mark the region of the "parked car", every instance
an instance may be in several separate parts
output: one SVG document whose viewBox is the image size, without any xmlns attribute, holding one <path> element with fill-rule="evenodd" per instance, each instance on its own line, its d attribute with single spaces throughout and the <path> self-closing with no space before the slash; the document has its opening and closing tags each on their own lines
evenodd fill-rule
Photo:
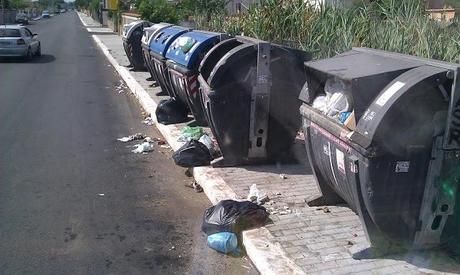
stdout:
<svg viewBox="0 0 460 275">
<path fill-rule="evenodd" d="M 18 13 L 16 16 L 15 21 L 16 23 L 21 24 L 27 25 L 29 23 L 29 19 L 27 15 L 24 13 Z"/>
<path fill-rule="evenodd" d="M 50 18 L 50 12 L 48 10 L 44 10 L 42 13 L 42 18 Z"/>
<path fill-rule="evenodd" d="M 39 40 L 37 34 L 33 34 L 29 29 L 23 26 L 19 25 L 0 25 L 0 57 L 13 56 L 21 56 L 30 59 L 34 56 L 41 56 L 41 45 Z"/>
</svg>

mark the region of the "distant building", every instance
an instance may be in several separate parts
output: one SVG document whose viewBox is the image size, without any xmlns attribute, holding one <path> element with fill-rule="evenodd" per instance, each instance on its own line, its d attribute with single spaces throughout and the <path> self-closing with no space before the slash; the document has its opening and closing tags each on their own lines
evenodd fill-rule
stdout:
<svg viewBox="0 0 460 275">
<path fill-rule="evenodd" d="M 429 9 L 440 9 L 444 8 L 445 4 L 445 0 L 426 0 L 426 8 Z"/>
</svg>

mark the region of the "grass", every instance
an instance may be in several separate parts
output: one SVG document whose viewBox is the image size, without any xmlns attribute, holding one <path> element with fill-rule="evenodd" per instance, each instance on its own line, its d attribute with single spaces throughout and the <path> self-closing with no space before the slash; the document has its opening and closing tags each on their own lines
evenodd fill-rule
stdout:
<svg viewBox="0 0 460 275">
<path fill-rule="evenodd" d="M 432 20 L 425 15 L 424 4 L 418 0 L 385 0 L 375 1 L 370 4 L 361 4 L 352 8 L 325 6 L 318 9 L 302 0 L 263 0 L 260 4 L 253 7 L 241 16 L 229 17 L 222 13 L 214 14 L 209 21 L 197 16 L 198 27 L 233 34 L 242 34 L 273 42 L 282 44 L 312 52 L 316 58 L 329 57 L 350 49 L 355 46 L 374 48 L 452 62 L 460 62 L 460 28 L 457 21 L 447 26 Z"/>
</svg>

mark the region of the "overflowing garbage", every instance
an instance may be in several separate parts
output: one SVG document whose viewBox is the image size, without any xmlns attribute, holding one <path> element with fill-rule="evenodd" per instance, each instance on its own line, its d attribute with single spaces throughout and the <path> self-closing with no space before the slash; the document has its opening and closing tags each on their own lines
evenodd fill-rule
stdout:
<svg viewBox="0 0 460 275">
<path fill-rule="evenodd" d="M 323 114 L 329 117 L 334 119 L 342 124 L 351 130 L 354 130 L 356 127 L 356 123 L 353 108 L 353 101 L 351 93 L 351 89 L 350 85 L 338 79 L 334 78 L 331 78 L 326 81 L 324 88 L 325 94 L 318 95 L 314 100 L 312 106 Z"/>
<path fill-rule="evenodd" d="M 215 250 L 226 254 L 236 252 L 238 248 L 238 237 L 242 231 L 253 228 L 264 226 L 266 224 L 269 215 L 265 208 L 249 201 L 224 200 L 206 210 L 203 217 L 202 231 L 208 235 L 208 245 Z"/>
<path fill-rule="evenodd" d="M 155 112 L 156 116 L 158 122 L 165 125 L 181 123 L 188 121 L 188 109 L 184 108 L 183 104 L 173 98 L 161 100 L 157 107 Z"/>
<path fill-rule="evenodd" d="M 226 254 L 233 253 L 237 251 L 238 249 L 238 239 L 236 234 L 235 233 L 227 232 L 220 232 L 208 236 L 207 238 L 207 242 L 208 246 L 219 252 Z"/>
<path fill-rule="evenodd" d="M 195 139 L 190 140 L 175 152 L 172 157 L 176 165 L 187 168 L 192 167 L 205 166 L 209 165 L 212 160 L 211 153 L 206 145 Z"/>
<path fill-rule="evenodd" d="M 238 234 L 245 230 L 257 227 L 260 227 L 266 224 L 269 215 L 265 208 L 249 201 L 222 200 L 217 204 L 207 209 L 203 215 L 202 231 L 209 235 L 220 232 L 230 232 Z"/>
</svg>

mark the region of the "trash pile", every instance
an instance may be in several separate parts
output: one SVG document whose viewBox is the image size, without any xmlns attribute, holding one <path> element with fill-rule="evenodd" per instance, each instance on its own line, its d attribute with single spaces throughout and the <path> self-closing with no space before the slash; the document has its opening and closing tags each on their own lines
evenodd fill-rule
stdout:
<svg viewBox="0 0 460 275">
<path fill-rule="evenodd" d="M 161 100 L 158 105 L 155 112 L 156 116 L 158 122 L 165 125 L 181 123 L 188 121 L 188 112 L 189 114 L 188 108 L 178 101 L 173 98 L 168 98 L 170 99 Z"/>
<path fill-rule="evenodd" d="M 313 102 L 312 107 L 318 110 L 325 115 L 336 120 L 351 130 L 354 130 L 356 127 L 356 122 L 354 113 L 353 108 L 353 102 L 352 97 L 350 93 L 351 89 L 348 84 L 338 79 L 331 78 L 326 81 L 324 89 L 325 95 L 320 95 L 315 98 Z"/>
<path fill-rule="evenodd" d="M 239 245 L 238 238 L 243 230 L 264 226 L 268 219 L 269 215 L 265 208 L 249 201 L 244 201 L 224 200 L 206 210 L 203 217 L 202 231 L 208 235 L 207 240 L 208 246 L 224 254 L 232 253 L 239 254 L 238 243 Z"/>
<path fill-rule="evenodd" d="M 180 137 L 178 139 L 179 142 L 187 142 L 173 154 L 173 159 L 178 166 L 189 168 L 192 167 L 205 166 L 209 165 L 213 158 L 213 154 L 215 153 L 215 149 L 214 144 L 210 137 L 206 134 L 202 127 L 191 127 L 187 126 L 182 129 Z"/>
<path fill-rule="evenodd" d="M 134 149 L 131 151 L 134 153 L 138 153 L 147 154 L 148 152 L 152 152 L 154 149 L 154 144 L 159 145 L 163 148 L 170 148 L 163 139 L 157 138 L 152 138 L 148 137 L 141 133 L 137 133 L 132 135 L 124 137 L 118 138 L 117 140 L 121 142 L 125 143 L 138 140 L 143 140 L 143 142 L 138 144 L 133 145 Z"/>
</svg>

